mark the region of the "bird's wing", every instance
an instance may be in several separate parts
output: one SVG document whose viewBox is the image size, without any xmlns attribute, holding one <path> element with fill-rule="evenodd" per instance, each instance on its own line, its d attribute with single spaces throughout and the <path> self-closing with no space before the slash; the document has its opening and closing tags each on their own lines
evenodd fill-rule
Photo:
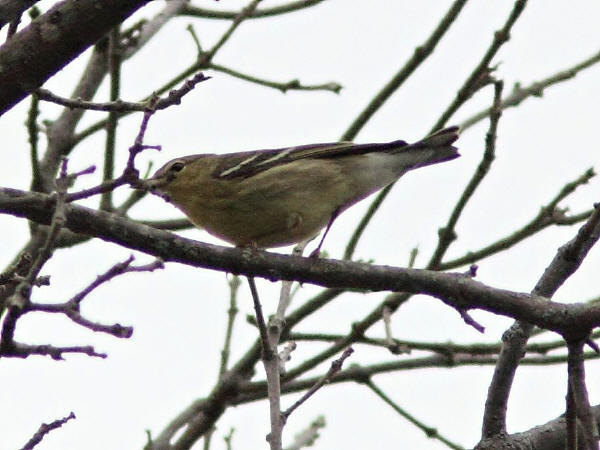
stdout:
<svg viewBox="0 0 600 450">
<path fill-rule="evenodd" d="M 388 143 L 372 144 L 354 144 L 350 142 L 324 143 L 306 145 L 276 149 L 254 151 L 229 154 L 221 162 L 213 173 L 213 177 L 220 179 L 245 178 L 251 176 L 275 166 L 303 159 L 333 158 L 350 155 L 361 154 L 377 151 L 391 151 L 407 145 L 404 141 L 399 140 Z"/>
</svg>

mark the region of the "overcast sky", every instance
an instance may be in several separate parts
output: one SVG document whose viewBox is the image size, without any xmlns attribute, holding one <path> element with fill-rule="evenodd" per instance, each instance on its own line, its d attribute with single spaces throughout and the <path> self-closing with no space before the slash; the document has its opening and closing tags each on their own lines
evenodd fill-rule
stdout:
<svg viewBox="0 0 600 450">
<path fill-rule="evenodd" d="M 142 449 L 147 428 L 156 434 L 186 405 L 209 392 L 216 378 L 229 298 L 225 274 L 170 264 L 162 272 L 124 275 L 94 292 L 84 303 L 83 313 L 94 320 L 134 326 L 134 336 L 127 341 L 92 333 L 56 316 L 34 315 L 18 322 L 18 341 L 62 345 L 91 345 L 110 356 L 104 360 L 72 355 L 61 363 L 45 358 L 1 359 L 0 415 L 3 425 L 1 450 L 21 448 L 40 425 L 74 412 L 78 418 L 46 437 L 38 449 Z M 289 92 L 285 94 L 214 72 L 178 105 L 152 117 L 146 143 L 162 145 L 163 151 L 142 154 L 140 168 L 152 159 L 156 167 L 177 156 L 205 152 L 219 153 L 337 140 L 369 100 L 424 41 L 452 2 L 439 0 L 327 0 L 315 7 L 289 15 L 244 22 L 214 62 L 258 76 L 286 82 L 295 77 L 308 84 L 336 81 L 345 87 L 338 96 L 328 92 Z M 529 221 L 564 185 L 598 162 L 598 100 L 600 96 L 600 67 L 594 67 L 505 113 L 499 125 L 496 162 L 457 226 L 459 239 L 449 250 L 449 258 L 494 241 Z M 482 55 L 512 7 L 512 2 L 472 0 L 434 53 L 355 138 L 357 142 L 419 139 L 427 133 Z M 382 264 L 406 266 L 411 248 L 418 246 L 417 267 L 425 264 L 435 244 L 437 233 L 482 155 L 486 121 L 466 131 L 458 142 L 462 158 L 409 174 L 397 185 L 358 246 L 356 257 Z M 516 81 L 526 85 L 567 68 L 600 50 L 600 3 L 585 1 L 557 2 L 531 1 L 513 31 L 510 41 L 493 61 L 508 93 Z M 402 419 L 363 387 L 345 384 L 325 389 L 294 413 L 284 431 L 284 443 L 319 415 L 324 414 L 328 423 L 314 449 L 357 448 L 392 448 L 444 448 Z M 454 369 L 423 369 L 375 378 L 402 407 L 466 448 L 478 442 L 483 408 L 492 368 L 469 367 Z M 210 48 L 229 23 L 177 18 L 123 68 L 124 99 L 137 101 L 195 60 L 195 46 L 185 27 L 192 22 L 204 48 Z M 464 324 L 457 313 L 437 301 L 419 296 L 403 306 L 392 322 L 396 338 L 442 342 L 496 342 L 511 321 L 482 313 L 473 314 L 487 329 L 483 336 Z M 575 234 L 576 228 L 549 230 L 508 252 L 481 262 L 477 280 L 515 291 L 530 291 L 558 248 Z M 509 404 L 509 432 L 524 430 L 560 415 L 564 409 L 566 367 L 520 368 Z M 130 251 L 95 239 L 74 250 L 59 250 L 42 272 L 53 276 L 51 287 L 34 291 L 36 301 L 64 301 L 116 262 L 128 258 Z M 0 166 L 1 186 L 26 189 L 30 183 L 29 150 L 24 123 L 28 104 L 26 100 L 0 119 L 5 161 Z M 264 438 L 268 431 L 268 405 L 262 402 L 229 410 L 218 425 L 213 449 L 224 448 L 221 437 L 235 426 L 233 449 L 265 448 Z M 352 324 L 382 300 L 382 294 L 343 296 L 305 324 L 300 330 L 348 333 Z M 597 274 L 600 251 L 595 249 L 575 276 L 557 293 L 556 300 L 572 302 L 598 296 Z M 27 223 L 10 216 L 0 216 L 0 268 L 8 264 L 27 239 Z M 369 204 L 367 200 L 341 215 L 324 245 L 331 258 L 340 257 L 351 232 Z M 252 311 L 245 283 L 241 288 L 240 317 L 234 332 L 233 362 L 258 334 L 243 318 Z M 72 171 L 102 161 L 103 135 L 87 139 L 70 158 Z M 131 212 L 136 219 L 179 217 L 178 211 L 158 198 L 147 198 Z M 46 83 L 53 92 L 68 96 L 86 60 L 87 54 Z M 599 200 L 599 183 L 594 179 L 564 204 L 577 214 Z M 139 126 L 140 114 L 121 121 L 118 138 L 120 168 Z M 493 90 L 487 87 L 449 122 L 458 123 L 492 102 Z M 365 363 L 394 358 L 387 351 L 359 348 L 348 362 Z M 278 285 L 261 280 L 259 286 L 267 313 L 274 310 Z M 597 362 L 587 363 L 591 404 L 600 402 Z M 195 1 L 198 5 L 231 9 L 245 5 L 245 1 Z M 130 20 L 151 16 L 165 4 L 156 0 Z M 181 234 L 202 241 L 219 243 L 202 231 L 190 230 Z M 294 356 L 297 362 L 317 347 L 303 343 Z M 319 290 L 307 285 L 297 295 L 297 304 Z M 59 109 L 44 106 L 40 120 L 52 120 Z M 80 180 L 80 187 L 94 185 L 99 174 Z M 382 326 L 377 324 L 369 335 L 382 335 Z M 150 257 L 139 253 L 137 262 L 150 262 Z M 298 396 L 287 396 L 283 406 L 290 405 Z M 263 8 L 282 2 L 263 0 Z M 129 190 L 122 188 L 116 198 L 126 197 Z M 105 85 L 97 99 L 106 99 Z M 42 9 L 54 2 L 40 1 Z"/>
</svg>

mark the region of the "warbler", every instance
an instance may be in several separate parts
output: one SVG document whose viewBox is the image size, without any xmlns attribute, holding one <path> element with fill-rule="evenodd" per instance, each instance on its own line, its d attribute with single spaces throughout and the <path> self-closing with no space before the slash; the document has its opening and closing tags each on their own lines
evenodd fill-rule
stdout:
<svg viewBox="0 0 600 450">
<path fill-rule="evenodd" d="M 250 246 L 258 248 L 270 248 L 290 245 L 313 238 L 326 226 L 325 232 L 317 249 L 317 253 L 332 223 L 340 213 L 360 200 L 394 182 L 409 170 L 458 158 L 459 154 L 452 144 L 458 137 L 459 127 L 448 127 L 412 144 L 399 140 L 386 143 L 356 144 L 348 142 L 327 143 L 225 154 L 200 154 L 181 157 L 170 161 L 160 168 L 146 183 L 150 191 L 164 198 L 182 211 L 194 225 L 223 240 L 238 246 Z"/>
</svg>

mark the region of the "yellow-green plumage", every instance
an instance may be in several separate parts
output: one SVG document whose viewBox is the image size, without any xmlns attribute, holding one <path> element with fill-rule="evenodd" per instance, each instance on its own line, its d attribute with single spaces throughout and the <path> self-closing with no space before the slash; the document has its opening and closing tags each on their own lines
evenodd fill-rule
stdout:
<svg viewBox="0 0 600 450">
<path fill-rule="evenodd" d="M 393 182 L 409 169 L 455 158 L 459 155 L 451 144 L 457 137 L 457 127 L 444 130 L 412 145 L 399 141 L 386 144 L 323 144 L 284 149 L 219 155 L 193 155 L 171 161 L 161 168 L 148 182 L 152 190 L 157 191 L 185 213 L 195 225 L 226 241 L 239 246 L 276 247 L 293 244 L 315 236 L 337 214 L 363 198 Z"/>
</svg>

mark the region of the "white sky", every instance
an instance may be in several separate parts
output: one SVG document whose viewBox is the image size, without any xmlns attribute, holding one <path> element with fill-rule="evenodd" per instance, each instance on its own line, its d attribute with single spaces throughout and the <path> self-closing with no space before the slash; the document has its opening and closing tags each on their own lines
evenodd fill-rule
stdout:
<svg viewBox="0 0 600 450">
<path fill-rule="evenodd" d="M 18 322 L 17 337 L 22 342 L 62 345 L 91 345 L 110 356 L 103 360 L 74 355 L 59 363 L 46 358 L 3 359 L 0 368 L 0 415 L 4 428 L 0 449 L 20 449 L 41 424 L 74 413 L 78 418 L 46 437 L 38 449 L 141 449 L 147 428 L 156 434 L 193 399 L 206 395 L 215 382 L 226 318 L 228 295 L 225 274 L 169 264 L 165 270 L 149 274 L 128 274 L 99 289 L 84 302 L 83 313 L 93 320 L 134 326 L 134 337 L 126 341 L 86 331 L 58 317 L 32 316 Z M 149 152 L 138 162 L 154 161 L 155 167 L 177 156 L 194 153 L 237 151 L 336 140 L 366 103 L 422 43 L 452 2 L 448 1 L 327 0 L 319 6 L 289 15 L 245 22 L 214 62 L 269 79 L 285 81 L 298 77 L 303 83 L 341 82 L 343 93 L 291 92 L 285 95 L 216 73 L 175 107 L 152 117 L 147 143 L 163 145 L 162 153 Z M 500 123 L 496 162 L 457 226 L 459 240 L 450 248 L 449 258 L 501 238 L 531 219 L 561 188 L 598 162 L 597 132 L 600 67 L 595 67 L 504 114 Z M 418 139 L 427 132 L 479 59 L 512 8 L 512 2 L 472 0 L 434 54 L 358 135 L 356 142 Z M 406 265 L 411 247 L 419 245 L 418 267 L 428 259 L 437 234 L 483 153 L 487 121 L 467 131 L 459 141 L 462 159 L 406 175 L 371 223 L 355 257 L 398 266 Z M 600 3 L 587 1 L 559 2 L 531 1 L 512 33 L 512 38 L 495 59 L 507 93 L 518 80 L 523 86 L 575 64 L 600 50 Z M 324 389 L 294 413 L 284 431 L 284 443 L 322 413 L 328 422 L 314 448 L 446 448 L 407 423 L 363 387 L 345 384 Z M 401 406 L 454 441 L 467 447 L 476 444 L 491 367 L 409 371 L 374 378 Z M 185 27 L 192 21 L 204 47 L 209 49 L 228 24 L 180 18 L 173 22 L 123 69 L 124 99 L 135 100 L 151 92 L 195 60 L 195 47 Z M 487 329 L 483 336 L 465 325 L 456 313 L 432 298 L 416 297 L 400 309 L 393 322 L 395 338 L 446 342 L 497 341 L 510 321 L 482 313 L 473 314 Z M 509 252 L 481 262 L 477 280 L 510 290 L 529 291 L 559 247 L 575 234 L 575 228 L 546 231 Z M 560 415 L 564 408 L 566 367 L 520 368 L 509 404 L 509 432 L 524 430 Z M 64 301 L 117 261 L 126 259 L 131 251 L 95 240 L 73 250 L 58 251 L 42 273 L 52 275 L 52 287 L 34 291 L 34 300 Z M 25 189 L 29 182 L 29 151 L 24 124 L 27 100 L 0 119 L 0 132 L 8 158 L 0 167 L 1 186 Z M 264 437 L 268 431 L 268 406 L 262 402 L 229 410 L 219 423 L 212 448 L 224 448 L 221 437 L 235 426 L 233 448 L 266 448 Z M 298 329 L 302 331 L 348 332 L 352 324 L 382 300 L 383 294 L 343 296 Z M 556 299 L 571 302 L 596 296 L 599 250 L 594 249 L 578 273 L 557 293 Z M 28 238 L 25 221 L 0 215 L 0 267 L 5 266 Z M 328 238 L 326 249 L 332 257 L 340 257 L 351 231 L 368 206 L 368 200 L 341 215 Z M 257 335 L 243 318 L 252 311 L 245 283 L 241 288 L 240 315 L 234 332 L 233 362 Z M 71 157 L 73 171 L 101 161 L 103 141 L 101 134 L 84 142 Z M 137 218 L 179 217 L 175 208 L 155 198 L 140 203 L 131 214 Z M 68 96 L 85 60 L 81 60 L 51 79 L 47 88 Z M 565 203 L 576 214 L 600 199 L 595 179 Z M 137 114 L 122 121 L 119 130 L 120 165 L 141 121 Z M 492 88 L 486 88 L 450 121 L 455 124 L 492 102 Z M 358 347 L 348 362 L 365 364 L 395 358 L 386 351 Z M 592 404 L 600 402 L 597 362 L 586 364 Z M 259 286 L 266 312 L 273 311 L 278 285 L 262 281 Z M 246 4 L 239 1 L 196 1 L 198 5 L 231 9 Z M 297 362 L 316 347 L 302 342 L 292 361 Z M 147 17 L 164 5 L 161 0 L 140 11 L 136 18 Z M 296 305 L 319 290 L 306 285 L 298 295 Z M 216 241 L 198 230 L 183 233 L 197 240 Z M 48 106 L 39 119 L 54 119 L 57 109 Z M 95 185 L 100 174 L 81 180 L 81 186 Z M 377 324 L 369 335 L 382 335 L 382 326 Z M 284 407 L 294 401 L 297 395 L 284 397 Z M 136 254 L 139 264 L 151 258 Z M 263 8 L 279 3 L 265 0 Z"/>
</svg>

